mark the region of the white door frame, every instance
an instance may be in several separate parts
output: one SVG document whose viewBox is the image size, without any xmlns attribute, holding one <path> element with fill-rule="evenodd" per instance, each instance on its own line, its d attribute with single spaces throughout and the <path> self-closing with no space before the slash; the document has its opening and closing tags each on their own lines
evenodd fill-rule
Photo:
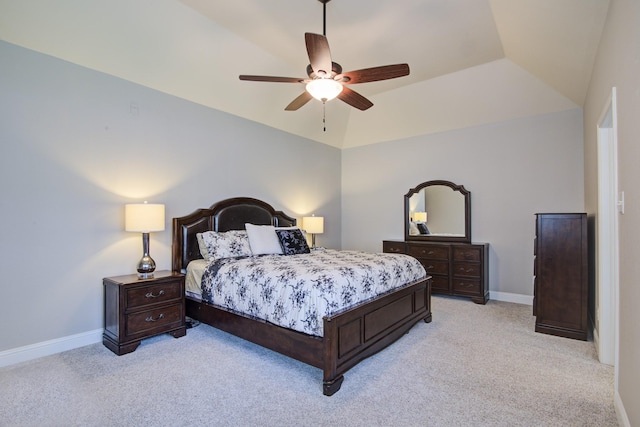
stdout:
<svg viewBox="0 0 640 427">
<path fill-rule="evenodd" d="M 597 124 L 598 186 L 598 202 L 596 244 L 596 271 L 597 275 L 596 284 L 594 339 L 600 361 L 604 363 L 618 367 L 618 324 L 619 302 L 618 296 L 619 282 L 619 249 L 618 214 L 624 212 L 623 197 L 619 203 L 618 183 L 617 130 L 616 88 L 614 87 Z"/>
</svg>

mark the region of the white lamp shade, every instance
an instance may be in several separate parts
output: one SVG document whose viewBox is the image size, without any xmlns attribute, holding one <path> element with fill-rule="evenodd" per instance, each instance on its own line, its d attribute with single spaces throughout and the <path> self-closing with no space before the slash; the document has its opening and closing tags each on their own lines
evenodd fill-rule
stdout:
<svg viewBox="0 0 640 427">
<path fill-rule="evenodd" d="M 319 234 L 323 233 L 324 229 L 324 217 L 311 216 L 313 217 L 303 217 L 303 228 L 307 233 L 314 234 Z"/>
<path fill-rule="evenodd" d="M 165 208 L 164 204 L 150 204 L 146 203 L 142 204 L 125 204 L 125 231 L 148 233 L 158 231 L 163 231 L 165 228 Z"/>
<path fill-rule="evenodd" d="M 342 84 L 330 78 L 314 79 L 306 85 L 306 89 L 314 98 L 324 102 L 331 100 L 338 96 L 342 92 L 343 88 Z"/>
<path fill-rule="evenodd" d="M 414 215 L 414 220 L 415 222 L 419 222 L 426 223 L 427 221 L 427 212 L 415 212 Z"/>
</svg>

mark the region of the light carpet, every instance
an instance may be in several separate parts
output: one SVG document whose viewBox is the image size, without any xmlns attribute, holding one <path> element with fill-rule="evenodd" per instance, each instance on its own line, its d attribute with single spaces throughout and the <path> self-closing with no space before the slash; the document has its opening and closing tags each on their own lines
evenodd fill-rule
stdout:
<svg viewBox="0 0 640 427">
<path fill-rule="evenodd" d="M 262 348 L 205 325 L 189 329 L 186 336 L 178 339 L 165 334 L 145 340 L 134 353 L 118 357 L 100 343 L 0 369 L 0 426 L 327 426 L 617 426 L 613 400 L 613 368 L 598 362 L 593 343 L 535 333 L 531 306 L 493 301 L 484 306 L 462 299 L 433 296 L 433 321 L 429 325 L 421 322 L 394 344 L 348 371 L 340 391 L 330 398 L 322 395 L 322 371 Z"/>
</svg>

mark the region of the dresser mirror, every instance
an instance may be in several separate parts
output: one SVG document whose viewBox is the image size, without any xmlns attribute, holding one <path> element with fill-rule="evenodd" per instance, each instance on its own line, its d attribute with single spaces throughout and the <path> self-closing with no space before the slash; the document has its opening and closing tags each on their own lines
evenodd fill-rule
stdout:
<svg viewBox="0 0 640 427">
<path fill-rule="evenodd" d="M 434 180 L 425 182 L 412 189 L 404 196 L 405 202 L 405 240 L 424 240 L 471 243 L 471 218 L 470 193 L 461 185 L 457 185 L 451 182 L 442 180 Z"/>
</svg>

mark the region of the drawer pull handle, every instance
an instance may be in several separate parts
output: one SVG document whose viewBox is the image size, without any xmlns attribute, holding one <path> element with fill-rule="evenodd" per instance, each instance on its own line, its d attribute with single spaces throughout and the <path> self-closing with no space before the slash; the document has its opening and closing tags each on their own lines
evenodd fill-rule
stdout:
<svg viewBox="0 0 640 427">
<path fill-rule="evenodd" d="M 161 313 L 157 318 L 158 319 L 155 319 L 151 316 L 148 317 L 144 320 L 147 322 L 155 322 L 164 318 L 164 314 Z"/>
<path fill-rule="evenodd" d="M 460 267 L 459 270 L 461 272 L 470 273 L 474 271 L 473 269 L 465 269 L 464 267 Z"/>
<path fill-rule="evenodd" d="M 400 252 L 398 248 L 392 248 L 391 247 L 390 252 Z"/>
<path fill-rule="evenodd" d="M 158 294 L 156 295 L 155 296 L 152 292 L 148 292 L 145 296 L 147 298 L 156 298 L 161 296 L 165 294 L 164 290 L 160 290 Z"/>
<path fill-rule="evenodd" d="M 426 266 L 426 270 L 430 270 L 436 268 L 432 265 L 428 265 L 430 266 Z"/>
</svg>

